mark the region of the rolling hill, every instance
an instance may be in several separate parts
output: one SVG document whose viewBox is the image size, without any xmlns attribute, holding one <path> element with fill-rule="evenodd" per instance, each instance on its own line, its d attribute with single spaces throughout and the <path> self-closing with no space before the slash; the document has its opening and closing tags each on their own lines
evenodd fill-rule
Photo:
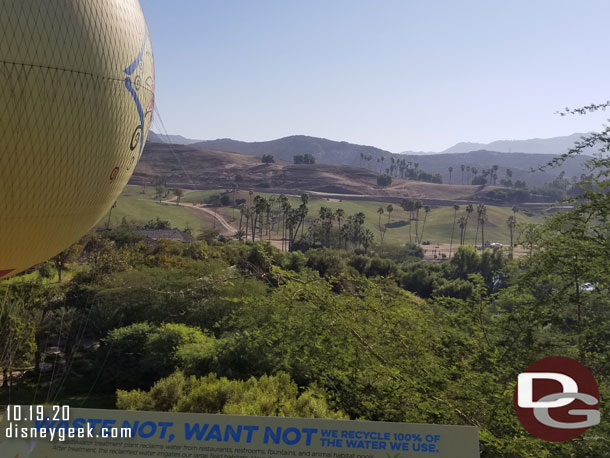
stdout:
<svg viewBox="0 0 610 458">
<path fill-rule="evenodd" d="M 196 143 L 194 146 L 213 150 L 228 151 L 260 156 L 264 154 L 271 154 L 280 159 L 292 162 L 294 155 L 308 153 L 313 155 L 318 163 L 342 165 L 358 165 L 361 159 L 360 154 L 373 156 L 374 160 L 381 156 L 389 157 L 393 153 L 374 147 L 330 140 L 322 138 L 299 135 L 295 135 L 274 140 L 259 142 L 245 142 L 228 139 L 213 140 Z"/>
<path fill-rule="evenodd" d="M 260 157 L 264 154 L 271 154 L 277 159 L 292 163 L 294 155 L 309 153 L 315 157 L 318 164 L 355 166 L 359 168 L 364 167 L 379 171 L 389 167 L 391 158 L 402 159 L 419 164 L 420 169 L 433 174 L 440 173 L 444 183 L 460 184 L 464 182 L 456 171 L 460 169 L 461 165 L 475 167 L 479 170 L 495 165 L 499 165 L 498 180 L 506 177 L 506 169 L 511 169 L 513 181 L 518 180 L 526 181 L 530 187 L 539 186 L 554 179 L 563 170 L 568 178 L 579 175 L 584 172 L 582 165 L 589 157 L 584 155 L 568 160 L 561 169 L 549 169 L 542 173 L 533 174 L 529 171 L 547 163 L 555 156 L 550 154 L 518 153 L 506 153 L 490 150 L 471 151 L 466 153 L 451 152 L 447 153 L 418 155 L 414 154 L 395 154 L 375 147 L 335 141 L 321 138 L 298 135 L 264 142 L 246 142 L 229 139 L 220 139 L 193 143 L 189 145 L 200 150 L 225 151 Z M 451 182 L 448 170 L 450 166 L 454 169 Z M 363 161 L 361 156 L 373 158 L 369 161 Z M 376 161 L 382 157 L 386 160 L 381 164 Z M 152 145 L 155 137 L 148 141 Z"/>
<path fill-rule="evenodd" d="M 259 156 L 210 150 L 201 148 L 196 145 L 171 145 L 156 143 L 148 143 L 129 183 L 139 185 L 155 183 L 160 176 L 167 186 L 194 189 L 227 189 L 237 183 L 241 189 L 267 190 L 277 192 L 297 193 L 302 191 L 351 196 L 398 198 L 406 197 L 436 200 L 464 200 L 473 201 L 485 199 L 485 193 L 495 187 L 463 186 L 444 184 L 436 184 L 395 178 L 391 186 L 383 189 L 377 186 L 377 173 L 365 168 L 342 165 L 321 164 L 309 165 L 296 165 L 289 162 L 279 160 L 271 164 L 262 164 Z"/>
</svg>

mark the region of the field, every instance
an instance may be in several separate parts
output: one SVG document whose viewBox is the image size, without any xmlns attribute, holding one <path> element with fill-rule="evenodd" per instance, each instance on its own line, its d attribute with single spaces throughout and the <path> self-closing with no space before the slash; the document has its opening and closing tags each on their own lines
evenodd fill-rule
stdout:
<svg viewBox="0 0 610 458">
<path fill-rule="evenodd" d="M 389 220 L 386 209 L 387 203 L 379 202 L 317 198 L 310 196 L 308 204 L 308 216 L 305 221 L 309 223 L 318 216 L 320 207 L 324 206 L 335 210 L 341 207 L 347 216 L 360 212 L 364 213 L 366 217 L 365 226 L 375 234 L 375 238 L 379 241 L 379 215 L 377 211 L 380 207 L 384 207 L 384 213 L 381 217 L 381 225 L 385 230 L 384 242 L 392 244 L 401 244 L 409 241 L 409 212 L 405 212 L 399 205 L 393 204 L 394 209 Z M 411 236 L 415 241 L 416 224 L 419 235 L 424 230 L 422 241 L 429 241 L 432 245 L 450 243 L 453 224 L 454 209 L 448 205 L 443 207 L 433 207 L 429 213 L 424 227 L 424 211 L 420 209 L 420 219 L 418 223 L 412 221 Z M 513 214 L 510 207 L 487 206 L 488 221 L 485 225 L 485 240 L 506 244 L 510 243 L 510 236 L 506 222 L 508 217 Z M 213 194 L 219 194 L 222 190 L 215 191 L 197 191 L 188 193 L 182 200 L 186 202 L 201 204 Z M 526 215 L 522 210 L 517 215 L 517 223 L 540 223 L 544 218 L 544 213 L 528 210 Z M 235 226 L 239 226 L 239 211 L 226 207 L 222 207 L 217 210 L 227 221 Z M 476 232 L 476 205 L 475 212 L 471 214 L 466 231 L 465 242 L 473 245 Z M 289 199 L 292 206 L 296 208 L 300 203 L 300 198 L 292 195 Z M 247 204 L 250 200 L 250 195 L 246 192 L 239 192 L 236 197 L 246 199 Z M 460 229 L 456 223 L 454 238 L 454 245 L 459 239 Z M 461 206 L 457 213 L 457 218 L 466 215 L 465 206 Z M 254 194 L 268 198 L 271 194 L 259 193 Z M 278 233 L 272 233 L 273 238 L 278 237 Z M 479 229 L 478 240 L 479 245 L 481 236 Z"/>
<path fill-rule="evenodd" d="M 160 203 L 154 200 L 154 189 L 151 187 L 147 187 L 146 194 L 142 194 L 142 186 L 127 186 L 118 200 L 116 206 L 111 213 L 110 226 L 115 227 L 119 225 L 124 217 L 129 222 L 134 222 L 138 224 L 143 224 L 158 217 L 162 220 L 169 220 L 173 228 L 174 227 L 182 230 L 188 227 L 192 229 L 195 236 L 204 228 L 212 227 L 212 218 L 199 212 L 195 212 L 187 208 L 170 203 Z M 106 216 L 97 224 L 101 227 L 105 227 L 108 220 L 108 216 Z"/>
<path fill-rule="evenodd" d="M 213 228 L 213 216 L 185 205 L 179 205 L 169 202 L 158 202 L 154 200 L 154 190 L 148 186 L 144 195 L 140 186 L 127 186 L 111 215 L 111 227 L 118 226 L 124 216 L 128 221 L 141 224 L 156 218 L 170 221 L 171 226 L 180 229 L 191 228 L 195 236 L 204 228 Z M 336 210 L 342 207 L 346 217 L 362 211 L 366 216 L 365 227 L 373 231 L 377 244 L 380 240 L 378 208 L 383 207 L 384 211 L 381 217 L 381 228 L 385 229 L 384 244 L 403 244 L 409 242 L 409 212 L 404 211 L 399 205 L 393 204 L 394 209 L 390 216 L 387 211 L 387 203 L 380 202 L 319 198 L 310 195 L 308 206 L 307 226 L 316 218 L 322 206 Z M 416 231 L 421 236 L 423 231 L 422 241 L 431 243 L 425 247 L 427 251 L 438 249 L 446 251 L 451 240 L 454 211 L 451 206 L 433 207 L 428 214 L 424 224 L 425 212 L 421 209 L 419 221 L 411 221 L 411 240 L 415 241 Z M 513 213 L 510 207 L 487 206 L 488 221 L 485 225 L 485 240 L 509 245 L 510 237 L 506 221 Z M 181 201 L 188 204 L 202 205 L 211 197 L 225 190 L 206 190 L 204 191 L 186 191 Z M 239 210 L 228 207 L 219 207 L 216 212 L 235 228 L 239 226 Z M 517 215 L 518 223 L 540 223 L 544 218 L 544 212 L 527 210 L 527 214 L 521 210 Z M 465 241 L 469 244 L 474 244 L 477 231 L 476 210 L 470 217 L 466 232 Z M 240 191 L 235 197 L 245 199 L 248 205 L 251 198 L 248 192 Z M 460 227 L 456 224 L 453 239 L 454 246 L 459 243 Z M 300 198 L 296 196 L 288 196 L 292 207 L 297 207 L 300 203 Z M 273 230 L 271 237 L 276 240 L 281 237 L 281 231 Z M 463 204 L 457 212 L 457 219 L 466 214 Z M 260 195 L 268 199 L 272 194 L 256 193 L 252 196 Z M 482 242 L 479 228 L 477 239 L 477 245 Z M 107 216 L 98 224 L 105 227 Z M 174 198 L 173 194 L 165 198 L 168 200 Z M 279 213 L 276 203 L 275 214 Z"/>
</svg>

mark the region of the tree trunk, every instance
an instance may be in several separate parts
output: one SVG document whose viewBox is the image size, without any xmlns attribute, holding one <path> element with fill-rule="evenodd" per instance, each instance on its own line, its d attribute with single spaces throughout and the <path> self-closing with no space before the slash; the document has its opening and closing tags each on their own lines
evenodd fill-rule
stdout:
<svg viewBox="0 0 610 458">
<path fill-rule="evenodd" d="M 63 264 L 64 263 L 58 260 L 55 260 L 54 264 L 58 273 L 58 283 L 61 283 L 62 281 Z"/>
<path fill-rule="evenodd" d="M 419 241 L 420 245 L 423 239 L 423 236 L 425 228 L 426 221 L 427 217 L 427 213 L 425 213 L 424 221 L 423 222 L 422 230 Z"/>
<path fill-rule="evenodd" d="M 455 226 L 456 222 L 456 217 L 457 213 L 455 210 L 454 215 L 454 219 L 453 223 L 452 232 L 450 243 L 449 258 L 451 257 L 452 248 L 452 244 L 454 235 Z"/>
<path fill-rule="evenodd" d="M 478 219 L 477 224 L 477 226 L 475 234 L 474 244 L 475 250 L 476 248 L 476 244 L 478 239 L 478 235 L 479 225 L 480 221 Z"/>
</svg>

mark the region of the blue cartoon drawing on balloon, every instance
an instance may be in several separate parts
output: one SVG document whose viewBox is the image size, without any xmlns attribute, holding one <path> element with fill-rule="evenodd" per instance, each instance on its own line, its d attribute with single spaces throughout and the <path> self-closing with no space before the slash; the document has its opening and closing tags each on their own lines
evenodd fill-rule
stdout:
<svg viewBox="0 0 610 458">
<path fill-rule="evenodd" d="M 146 49 L 149 38 L 147 33 L 144 39 L 138 55 L 128 67 L 124 69 L 124 73 L 127 75 L 124 81 L 124 85 L 133 98 L 137 111 L 139 119 L 139 123 L 135 128 L 131 136 L 130 145 L 130 150 L 134 152 L 127 167 L 127 171 L 136 163 L 142 155 L 144 144 L 143 134 L 146 118 L 152 115 L 154 107 L 154 97 L 151 97 L 150 102 L 144 111 L 139 95 L 142 89 L 142 82 L 143 76 L 145 77 L 144 84 L 146 91 L 153 95 L 154 87 L 154 73 L 151 75 L 144 75 L 145 68 L 144 64 L 145 60 L 152 61 L 152 51 Z"/>
</svg>

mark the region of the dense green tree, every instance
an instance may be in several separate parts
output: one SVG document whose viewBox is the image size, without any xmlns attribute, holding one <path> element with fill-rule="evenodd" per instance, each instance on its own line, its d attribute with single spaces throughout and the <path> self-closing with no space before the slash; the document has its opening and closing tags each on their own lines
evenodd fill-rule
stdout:
<svg viewBox="0 0 610 458">
<path fill-rule="evenodd" d="M 267 164 L 274 163 L 275 161 L 274 156 L 270 154 L 264 154 L 262 157 L 261 162 L 265 164 Z"/>
<path fill-rule="evenodd" d="M 392 178 L 390 175 L 386 174 L 382 174 L 377 177 L 377 185 L 382 188 L 390 186 L 392 182 Z"/>
<path fill-rule="evenodd" d="M 180 206 L 180 201 L 183 196 L 184 196 L 184 192 L 182 189 L 178 188 L 174 188 L 172 191 L 172 192 L 176 198 L 176 205 Z"/>
<path fill-rule="evenodd" d="M 119 390 L 117 394 L 117 408 L 129 410 L 151 410 L 241 415 L 276 416 L 288 417 L 345 419 L 344 413 L 331 410 L 327 403 L 325 391 L 315 386 L 309 387 L 301 394 L 296 384 L 284 372 L 273 376 L 264 375 L 259 378 L 251 378 L 245 381 L 231 380 L 211 374 L 203 378 L 187 377 L 182 372 L 176 372 L 167 378 L 160 380 L 147 392 L 138 390 L 132 391 Z"/>
</svg>

